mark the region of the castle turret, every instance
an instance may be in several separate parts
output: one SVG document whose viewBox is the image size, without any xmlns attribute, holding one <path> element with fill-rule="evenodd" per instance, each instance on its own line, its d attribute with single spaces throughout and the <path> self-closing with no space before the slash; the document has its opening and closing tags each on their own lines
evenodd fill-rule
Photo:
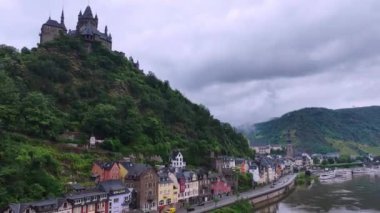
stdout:
<svg viewBox="0 0 380 213">
<path fill-rule="evenodd" d="M 61 23 L 59 23 L 55 20 L 52 20 L 50 16 L 49 15 L 49 19 L 42 25 L 41 29 L 40 38 L 40 44 L 51 41 L 59 37 L 61 33 L 62 34 L 66 34 L 67 31 L 65 26 L 64 23 L 64 15 L 62 10 L 61 19 Z"/>
<path fill-rule="evenodd" d="M 108 29 L 107 24 L 105 27 L 104 33 L 107 37 L 108 33 Z"/>
<path fill-rule="evenodd" d="M 98 17 L 96 13 L 95 18 L 95 20 L 94 18 L 96 25 L 96 29 L 98 26 Z"/>
</svg>

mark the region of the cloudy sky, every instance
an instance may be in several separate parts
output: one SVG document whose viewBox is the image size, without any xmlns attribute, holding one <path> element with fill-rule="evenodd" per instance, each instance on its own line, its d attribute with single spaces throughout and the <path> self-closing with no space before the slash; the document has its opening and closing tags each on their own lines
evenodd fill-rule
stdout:
<svg viewBox="0 0 380 213">
<path fill-rule="evenodd" d="M 38 34 L 42 23 L 46 21 L 50 14 L 53 19 L 59 19 L 62 6 L 65 10 L 66 26 L 71 29 L 75 28 L 78 12 L 90 4 L 94 13 L 98 13 L 101 30 L 106 24 L 113 37 L 113 48 L 139 60 L 144 71 L 153 71 L 160 79 L 169 80 L 171 85 L 176 88 L 193 101 L 207 106 L 214 115 L 221 120 L 237 125 L 259 122 L 281 115 L 289 111 L 307 107 L 346 108 L 356 106 L 378 105 L 380 101 L 380 5 L 379 0 L 321 0 L 317 1 L 287 0 L 134 0 L 0 0 L 0 42 L 20 48 L 24 46 L 34 47 L 39 40 Z"/>
</svg>

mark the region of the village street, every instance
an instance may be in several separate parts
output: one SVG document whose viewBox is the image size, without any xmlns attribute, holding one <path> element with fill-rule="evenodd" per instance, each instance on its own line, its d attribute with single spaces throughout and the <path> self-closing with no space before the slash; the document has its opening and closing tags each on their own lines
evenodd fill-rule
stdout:
<svg viewBox="0 0 380 213">
<path fill-rule="evenodd" d="M 283 177 L 278 180 L 273 188 L 272 188 L 268 185 L 245 192 L 239 194 L 241 195 L 238 196 L 234 195 L 221 198 L 221 199 L 215 206 L 215 202 L 211 201 L 204 204 L 206 205 L 202 206 L 199 206 L 195 205 L 191 207 L 194 208 L 193 213 L 198 213 L 210 211 L 214 209 L 220 208 L 224 206 L 230 205 L 240 199 L 246 199 L 261 195 L 271 191 L 273 191 L 284 186 L 288 184 L 296 178 L 296 174 L 291 174 Z M 177 213 L 182 213 L 189 212 L 184 208 L 178 209 Z"/>
</svg>

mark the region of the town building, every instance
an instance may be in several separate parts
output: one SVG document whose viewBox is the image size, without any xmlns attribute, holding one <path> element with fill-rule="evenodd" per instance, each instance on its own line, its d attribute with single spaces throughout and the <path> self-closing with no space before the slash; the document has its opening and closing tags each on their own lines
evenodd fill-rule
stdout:
<svg viewBox="0 0 380 213">
<path fill-rule="evenodd" d="M 294 160 L 295 166 L 300 167 L 304 166 L 303 165 L 303 160 L 302 156 L 298 156 L 294 158 Z"/>
<path fill-rule="evenodd" d="M 120 180 L 107 180 L 109 181 L 104 181 L 99 183 L 98 186 L 99 189 L 107 193 L 108 199 L 108 213 L 124 213 L 128 211 L 129 210 L 129 206 L 131 199 L 131 191 L 126 187 L 124 185 Z"/>
<path fill-rule="evenodd" d="M 227 182 L 224 177 L 215 173 L 213 173 L 209 175 L 210 184 L 211 194 L 214 197 L 218 197 L 220 198 L 224 196 L 229 195 L 232 191 L 231 187 Z"/>
<path fill-rule="evenodd" d="M 259 169 L 258 165 L 254 163 L 251 163 L 249 166 L 248 172 L 252 175 L 253 183 L 252 185 L 255 186 L 260 183 L 261 179 L 260 181 L 260 176 Z"/>
<path fill-rule="evenodd" d="M 172 180 L 169 176 L 169 172 L 164 170 L 162 170 L 158 172 L 159 181 L 158 182 L 158 199 L 157 201 L 159 210 L 160 209 L 162 209 L 169 206 L 169 207 L 173 207 L 178 202 L 178 198 L 179 188 Z"/>
<path fill-rule="evenodd" d="M 249 166 L 248 161 L 246 159 L 242 158 L 236 158 L 235 161 L 235 169 L 241 173 L 245 174 L 246 173 L 248 172 Z"/>
<path fill-rule="evenodd" d="M 94 162 L 92 168 L 92 177 L 96 182 L 100 182 L 110 180 L 117 180 L 120 178 L 119 167 L 117 163 L 115 162 L 105 162 L 107 163 L 99 162 Z"/>
<path fill-rule="evenodd" d="M 59 213 L 72 213 L 72 205 L 64 198 L 52 198 L 54 199 L 50 199 L 38 201 L 27 203 L 23 203 L 11 204 L 2 211 L 4 213 L 52 213 L 50 212 Z"/>
<path fill-rule="evenodd" d="M 108 211 L 108 204 L 107 193 L 99 190 L 97 189 L 93 189 L 85 191 L 76 193 L 72 193 L 67 195 L 66 196 L 67 201 L 72 205 L 72 213 L 107 213 Z"/>
<path fill-rule="evenodd" d="M 195 203 L 198 201 L 195 199 L 198 195 L 199 191 L 199 183 L 197 179 L 197 175 L 195 172 L 191 171 L 184 171 L 178 174 L 179 178 L 180 188 L 179 199 L 183 202 L 191 203 Z"/>
<path fill-rule="evenodd" d="M 158 176 L 155 170 L 151 167 L 147 165 L 143 164 L 128 162 L 121 162 L 122 166 L 128 170 L 126 177 L 125 175 L 124 184 L 129 188 L 133 188 L 136 193 L 136 198 L 137 202 L 135 207 L 144 211 L 153 211 L 157 210 L 157 206 L 158 206 L 157 202 L 158 198 L 157 193 Z"/>
<path fill-rule="evenodd" d="M 272 153 L 271 152 L 271 146 L 269 145 L 264 145 L 262 146 L 252 146 L 251 149 L 255 150 L 255 153 L 260 155 L 264 155 Z"/>
<path fill-rule="evenodd" d="M 175 168 L 176 172 L 178 172 L 186 167 L 186 162 L 184 160 L 182 153 L 179 151 L 173 151 L 170 158 L 171 166 L 173 168 Z"/>
<path fill-rule="evenodd" d="M 304 166 L 308 167 L 313 165 L 313 160 L 310 156 L 310 155 L 306 153 L 302 153 L 303 166 Z"/>
<path fill-rule="evenodd" d="M 262 157 L 257 161 L 258 167 L 259 165 L 260 180 L 259 184 L 266 184 L 271 183 L 275 180 L 276 176 L 275 169 L 275 163 L 273 159 L 269 157 Z"/>
<path fill-rule="evenodd" d="M 83 14 L 81 10 L 79 14 L 77 24 L 76 29 L 67 31 L 64 21 L 64 13 L 62 10 L 61 18 L 60 22 L 53 20 L 49 17 L 46 23 L 42 24 L 40 35 L 40 43 L 43 44 L 54 40 L 63 35 L 78 37 L 88 42 L 99 42 L 106 48 L 110 50 L 112 49 L 112 37 L 108 30 L 106 25 L 103 33 L 98 30 L 98 16 L 93 14 L 90 6 L 87 6 Z"/>
<path fill-rule="evenodd" d="M 213 161 L 212 163 L 212 167 L 217 171 L 220 173 L 222 173 L 223 170 L 234 169 L 236 166 L 235 162 L 235 158 L 230 156 L 219 156 L 211 159 Z"/>
<path fill-rule="evenodd" d="M 205 202 L 210 201 L 212 196 L 211 193 L 210 181 L 208 177 L 209 173 L 207 170 L 203 169 L 199 169 L 195 172 L 197 173 L 198 185 L 199 190 L 198 195 L 198 202 L 201 203 Z"/>
</svg>

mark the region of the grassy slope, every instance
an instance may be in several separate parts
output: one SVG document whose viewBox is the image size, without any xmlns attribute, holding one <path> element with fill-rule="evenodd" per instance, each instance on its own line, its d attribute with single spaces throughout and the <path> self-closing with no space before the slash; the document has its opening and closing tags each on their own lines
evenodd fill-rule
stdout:
<svg viewBox="0 0 380 213">
<path fill-rule="evenodd" d="M 251 141 L 260 143 L 275 143 L 286 144 L 287 132 L 290 129 L 292 140 L 298 149 L 314 152 L 326 152 L 338 150 L 345 154 L 359 154 L 365 152 L 369 152 L 378 153 L 378 147 L 380 144 L 380 107 L 374 106 L 372 107 L 355 108 L 347 109 L 332 110 L 321 108 L 307 108 L 288 113 L 279 118 L 267 122 L 256 124 L 256 130 L 254 133 L 250 132 L 249 134 Z"/>
<path fill-rule="evenodd" d="M 120 158 L 118 154 L 95 152 L 65 148 L 57 144 L 30 138 L 19 134 L 3 133 L 0 136 L 0 206 L 11 202 L 24 201 L 28 201 L 50 196 L 58 196 L 65 192 L 66 184 L 73 181 L 82 183 L 84 185 L 92 185 L 90 178 L 91 164 L 96 160 L 112 160 Z"/>
</svg>

